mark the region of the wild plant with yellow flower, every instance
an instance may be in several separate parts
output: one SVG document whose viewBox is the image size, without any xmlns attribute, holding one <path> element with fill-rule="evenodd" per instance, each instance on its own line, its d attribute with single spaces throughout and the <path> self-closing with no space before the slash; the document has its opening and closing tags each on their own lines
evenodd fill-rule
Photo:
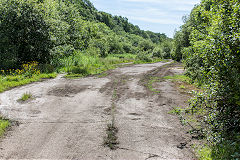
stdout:
<svg viewBox="0 0 240 160">
<path fill-rule="evenodd" d="M 26 77 L 32 77 L 34 75 L 38 75 L 40 74 L 40 70 L 38 68 L 38 62 L 34 61 L 30 62 L 29 62 L 22 65 L 22 69 L 13 69 L 5 70 L 1 70 L 1 75 L 6 76 L 6 75 L 17 76 L 21 76 L 19 75 Z"/>
</svg>

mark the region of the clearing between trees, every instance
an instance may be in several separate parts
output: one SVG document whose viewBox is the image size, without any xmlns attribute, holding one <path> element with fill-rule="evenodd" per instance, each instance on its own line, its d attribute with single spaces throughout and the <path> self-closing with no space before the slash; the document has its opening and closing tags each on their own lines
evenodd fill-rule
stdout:
<svg viewBox="0 0 240 160">
<path fill-rule="evenodd" d="M 2 139 L 0 145 L 0 158 L 13 159 L 90 159 L 162 159 L 194 159 L 194 155 L 190 146 L 191 142 L 191 137 L 187 135 L 177 116 L 169 114 L 173 106 L 184 105 L 189 96 L 182 94 L 176 89 L 171 81 L 163 79 L 155 82 L 151 81 L 151 88 L 149 84 L 151 77 L 161 77 L 177 74 L 181 74 L 184 70 L 179 65 L 169 62 L 160 62 L 152 64 L 143 64 L 123 66 L 113 70 L 108 71 L 101 75 L 88 77 L 79 79 L 67 79 L 60 75 L 55 79 L 38 82 L 10 90 L 0 94 L 0 108 L 2 115 L 16 121 L 16 125 L 12 127 Z M 24 93 L 31 93 L 31 98 L 24 101 L 18 101 Z"/>
</svg>

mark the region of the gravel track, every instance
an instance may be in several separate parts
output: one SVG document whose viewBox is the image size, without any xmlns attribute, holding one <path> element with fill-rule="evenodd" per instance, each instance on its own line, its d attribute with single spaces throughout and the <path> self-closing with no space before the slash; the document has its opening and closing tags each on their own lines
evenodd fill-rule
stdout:
<svg viewBox="0 0 240 160">
<path fill-rule="evenodd" d="M 12 120 L 17 121 L 19 125 L 13 126 L 1 140 L 0 145 L 0 158 L 5 159 L 82 159 L 86 160 L 101 159 L 128 160 L 165 159 L 195 159 L 188 144 L 190 140 L 180 123 L 177 116 L 168 114 L 172 106 L 184 105 L 187 97 L 180 94 L 170 81 L 161 81 L 154 84 L 154 87 L 159 90 L 159 94 L 154 94 L 145 87 L 148 77 L 153 76 L 161 77 L 179 73 L 179 68 L 165 66 L 171 62 L 160 62 L 153 64 L 144 64 L 127 66 L 108 71 L 106 77 L 99 78 L 95 76 L 72 80 L 64 79 L 61 74 L 55 79 L 34 83 L 24 86 L 15 88 L 0 94 L 0 111 L 2 115 Z M 114 115 L 114 124 L 118 129 L 117 137 L 118 144 L 115 151 L 103 146 L 107 126 L 111 121 Z M 24 103 L 17 101 L 23 93 L 30 92 L 35 98 Z M 113 113 L 112 110 L 113 103 L 115 108 Z"/>
</svg>

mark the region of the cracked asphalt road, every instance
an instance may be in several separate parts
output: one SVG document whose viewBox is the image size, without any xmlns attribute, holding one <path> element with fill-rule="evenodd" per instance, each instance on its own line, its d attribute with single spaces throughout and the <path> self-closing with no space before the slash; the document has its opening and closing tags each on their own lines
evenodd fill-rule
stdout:
<svg viewBox="0 0 240 160">
<path fill-rule="evenodd" d="M 95 159 L 134 160 L 161 159 L 194 159 L 194 156 L 190 148 L 187 144 L 189 139 L 176 116 L 168 114 L 172 106 L 181 105 L 185 103 L 186 97 L 178 92 L 170 81 L 162 81 L 153 85 L 161 92 L 158 95 L 151 92 L 144 86 L 144 82 L 147 76 L 163 76 L 178 73 L 176 68 L 163 66 L 170 63 L 159 62 L 154 64 L 146 64 L 127 66 L 110 71 L 106 77 L 99 78 L 95 76 L 72 80 L 64 79 L 61 74 L 55 79 L 35 83 L 10 90 L 0 94 L 0 110 L 2 115 L 20 123 L 18 126 L 13 126 L 1 140 L 0 145 L 0 158 L 5 159 L 78 159 L 91 160 Z M 114 114 L 115 120 L 115 125 L 118 129 L 117 137 L 119 143 L 116 150 L 111 150 L 103 145 L 104 137 L 106 137 L 106 129 L 113 116 L 110 112 L 113 102 L 116 107 Z M 19 103 L 18 99 L 26 92 L 30 92 L 35 98 L 24 103 Z M 180 144 L 185 144 L 183 148 L 178 147 Z M 117 98 L 113 100 L 113 93 Z"/>
</svg>

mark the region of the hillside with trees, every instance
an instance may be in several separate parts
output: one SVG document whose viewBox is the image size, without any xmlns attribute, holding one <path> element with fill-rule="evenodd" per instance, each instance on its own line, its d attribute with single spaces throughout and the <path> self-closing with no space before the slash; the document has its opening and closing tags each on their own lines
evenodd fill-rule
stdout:
<svg viewBox="0 0 240 160">
<path fill-rule="evenodd" d="M 129 22 L 127 18 L 119 16 L 113 16 L 110 14 L 97 10 L 89 0 L 41 0 L 9 0 L 1 0 L 0 3 L 0 68 L 4 70 L 18 68 L 23 64 L 28 62 L 35 61 L 43 65 L 47 64 L 56 69 L 60 69 L 64 68 L 65 71 L 77 70 L 81 70 L 85 68 L 91 68 L 91 63 L 101 63 L 102 59 L 106 59 L 110 55 L 114 55 L 110 58 L 117 58 L 126 56 L 149 62 L 153 61 L 153 57 L 162 58 L 170 58 L 171 44 L 171 40 L 165 34 L 155 33 L 148 31 L 144 31 Z"/>
</svg>

